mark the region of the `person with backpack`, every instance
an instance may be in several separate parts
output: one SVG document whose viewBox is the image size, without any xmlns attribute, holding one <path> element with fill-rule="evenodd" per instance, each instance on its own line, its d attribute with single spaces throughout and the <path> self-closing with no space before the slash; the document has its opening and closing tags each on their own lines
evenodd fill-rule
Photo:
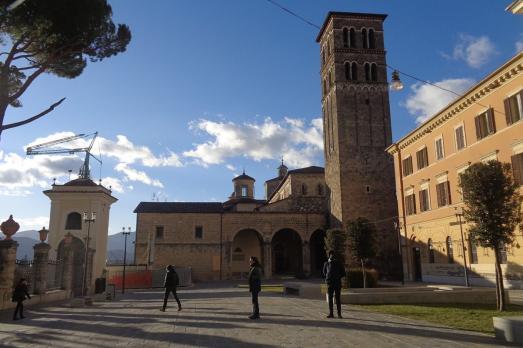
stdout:
<svg viewBox="0 0 523 348">
<path fill-rule="evenodd" d="M 161 311 L 165 312 L 167 305 L 169 295 L 172 293 L 178 305 L 178 311 L 181 311 L 182 309 L 181 303 L 177 295 L 176 288 L 179 284 L 179 278 L 177 273 L 173 265 L 168 265 L 166 269 L 166 274 L 164 283 L 165 291 L 164 302 Z"/>
<path fill-rule="evenodd" d="M 335 253 L 331 250 L 328 255 L 329 255 L 329 259 L 325 263 L 323 269 L 323 274 L 328 287 L 328 292 L 329 314 L 326 318 L 333 318 L 333 295 L 335 296 L 336 300 L 338 318 L 342 318 L 341 309 L 341 279 L 346 276 L 344 268 L 340 261 L 336 258 Z"/>
<path fill-rule="evenodd" d="M 250 319 L 260 319 L 259 306 L 258 299 L 258 295 L 261 290 L 261 283 L 262 271 L 259 262 L 255 256 L 251 256 L 249 261 L 250 267 L 249 276 L 248 274 L 249 290 L 252 297 L 253 311 L 249 318 Z"/>
<path fill-rule="evenodd" d="M 12 302 L 17 302 L 17 303 L 13 317 L 13 320 L 18 320 L 17 315 L 19 312 L 20 319 L 24 319 L 23 310 L 23 302 L 26 298 L 31 299 L 31 297 L 28 291 L 28 284 L 26 279 L 21 278 L 16 286 L 12 296 Z"/>
</svg>

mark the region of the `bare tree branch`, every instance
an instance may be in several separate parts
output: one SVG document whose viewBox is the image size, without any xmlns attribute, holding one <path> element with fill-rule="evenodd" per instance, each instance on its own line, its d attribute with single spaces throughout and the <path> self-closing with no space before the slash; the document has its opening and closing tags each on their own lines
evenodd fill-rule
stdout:
<svg viewBox="0 0 523 348">
<path fill-rule="evenodd" d="M 46 70 L 46 66 L 42 64 L 42 66 L 27 78 L 20 89 L 15 93 L 13 95 L 9 96 L 8 103 L 11 103 L 19 98 L 26 90 L 35 79 L 42 73 Z"/>
<path fill-rule="evenodd" d="M 1 126 L 0 127 L 0 133 L 5 130 L 8 129 L 13 128 L 29 123 L 38 119 L 51 112 L 52 111 L 63 102 L 66 98 L 63 98 L 57 102 L 53 104 L 47 109 L 43 111 L 38 114 L 31 117 L 25 120 Z"/>
</svg>

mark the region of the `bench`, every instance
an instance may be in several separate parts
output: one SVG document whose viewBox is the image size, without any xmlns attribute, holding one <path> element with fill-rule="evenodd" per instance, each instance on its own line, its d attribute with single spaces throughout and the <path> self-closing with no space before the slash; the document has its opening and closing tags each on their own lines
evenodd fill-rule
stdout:
<svg viewBox="0 0 523 348">
<path fill-rule="evenodd" d="M 493 317 L 493 324 L 496 338 L 505 340 L 507 342 L 523 344 L 523 316 L 515 316 L 511 317 Z"/>
</svg>

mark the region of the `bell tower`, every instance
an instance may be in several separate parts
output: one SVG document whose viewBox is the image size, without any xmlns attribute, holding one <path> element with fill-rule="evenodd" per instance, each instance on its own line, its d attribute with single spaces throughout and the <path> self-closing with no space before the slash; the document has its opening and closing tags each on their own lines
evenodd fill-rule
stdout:
<svg viewBox="0 0 523 348">
<path fill-rule="evenodd" d="M 396 237 L 393 226 L 394 217 L 397 216 L 393 160 L 385 150 L 392 142 L 386 60 L 385 56 L 383 23 L 387 15 L 361 13 L 329 12 L 317 38 L 320 48 L 322 100 L 322 109 L 324 137 L 325 176 L 329 191 L 330 223 L 331 227 L 343 227 L 350 220 L 360 217 L 375 221 L 379 240 L 395 247 Z"/>
</svg>

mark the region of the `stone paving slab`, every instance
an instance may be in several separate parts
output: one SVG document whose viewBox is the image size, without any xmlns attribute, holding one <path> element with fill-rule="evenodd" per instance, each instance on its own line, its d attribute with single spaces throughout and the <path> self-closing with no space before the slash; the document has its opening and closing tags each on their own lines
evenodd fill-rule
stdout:
<svg viewBox="0 0 523 348">
<path fill-rule="evenodd" d="M 176 305 L 171 303 L 166 312 L 159 311 L 163 295 L 159 290 L 138 291 L 127 294 L 118 301 L 98 303 L 91 307 L 69 308 L 64 304 L 31 308 L 26 306 L 27 318 L 14 322 L 10 320 L 11 313 L 0 313 L 0 347 L 99 347 L 104 348 L 127 347 L 305 347 L 481 347 L 502 346 L 495 338 L 477 333 L 450 329 L 435 325 L 393 316 L 369 312 L 343 305 L 343 319 L 325 319 L 326 305 L 324 301 L 294 298 L 268 293 L 261 293 L 260 302 L 262 320 L 254 321 L 247 319 L 251 307 L 249 294 L 243 289 L 225 287 L 215 288 L 190 289 L 178 291 L 184 308 L 181 312 L 176 312 Z"/>
</svg>

